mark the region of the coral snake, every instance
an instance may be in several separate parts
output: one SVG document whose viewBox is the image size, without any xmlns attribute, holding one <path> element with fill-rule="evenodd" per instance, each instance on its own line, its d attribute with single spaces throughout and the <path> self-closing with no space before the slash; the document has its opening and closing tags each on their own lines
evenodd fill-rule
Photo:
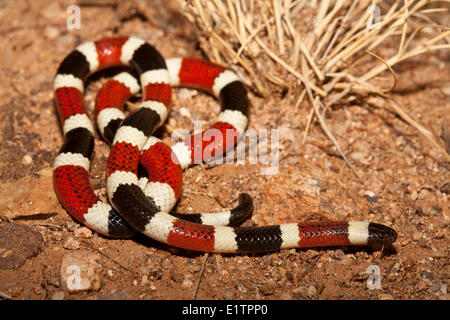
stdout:
<svg viewBox="0 0 450 320">
<path fill-rule="evenodd" d="M 176 247 L 205 252 L 261 252 L 283 249 L 322 246 L 379 244 L 388 245 L 395 241 L 398 234 L 391 228 L 377 223 L 361 221 L 340 222 L 336 221 L 305 223 L 291 223 L 271 226 L 253 227 L 241 227 L 235 226 L 247 218 L 253 209 L 252 198 L 243 192 L 239 197 L 239 204 L 233 209 L 219 213 L 185 214 L 171 212 L 181 191 L 183 169 L 197 161 L 208 161 L 222 156 L 237 143 L 244 134 L 248 120 L 249 102 L 245 86 L 236 73 L 219 65 L 202 59 L 186 58 L 164 59 L 156 49 L 141 39 L 134 37 L 112 37 L 81 44 L 64 59 L 58 68 L 54 83 L 55 96 L 64 136 L 64 142 L 55 160 L 53 178 L 55 190 L 62 205 L 74 218 L 100 233 L 112 237 L 131 237 L 136 230 L 156 240 Z M 216 123 L 209 129 L 194 135 L 170 147 L 151 134 L 166 120 L 169 111 L 172 86 L 184 86 L 197 88 L 206 91 L 220 100 L 221 110 Z M 84 104 L 83 94 L 85 82 L 93 72 L 114 66 L 129 66 L 137 73 L 139 81 L 127 72 L 120 73 L 106 83 L 97 94 L 95 112 L 99 131 L 111 146 L 106 175 L 107 192 L 111 205 L 100 200 L 91 189 L 89 179 L 89 166 L 94 147 L 94 129 Z M 143 98 L 138 109 L 125 117 L 123 110 L 124 102 L 141 89 Z"/>
</svg>

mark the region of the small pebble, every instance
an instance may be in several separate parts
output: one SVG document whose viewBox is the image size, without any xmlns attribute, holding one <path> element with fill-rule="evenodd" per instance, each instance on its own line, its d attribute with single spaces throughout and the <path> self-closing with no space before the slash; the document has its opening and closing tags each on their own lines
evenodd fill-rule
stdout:
<svg viewBox="0 0 450 320">
<path fill-rule="evenodd" d="M 320 253 L 320 252 L 316 250 L 309 249 L 308 251 L 307 249 L 307 254 L 309 254 L 311 258 L 313 258 L 321 254 Z"/>
<path fill-rule="evenodd" d="M 309 298 L 313 298 L 315 297 L 317 293 L 317 289 L 313 286 L 309 286 L 307 290 L 307 294 Z"/>
<path fill-rule="evenodd" d="M 31 156 L 27 154 L 28 155 L 25 155 L 22 159 L 21 163 L 24 165 L 30 165 L 33 161 L 32 157 Z"/>
<path fill-rule="evenodd" d="M 296 288 L 292 291 L 297 298 L 304 299 L 311 299 L 317 296 L 317 289 L 313 286 L 312 285 L 308 287 L 304 286 L 303 286 Z"/>
<path fill-rule="evenodd" d="M 336 251 L 335 249 L 334 257 L 339 260 L 343 259 L 345 255 L 343 251 L 341 249 L 337 249 Z"/>
<path fill-rule="evenodd" d="M 400 271 L 401 269 L 401 264 L 397 262 L 397 263 L 394 264 L 391 270 L 392 273 L 396 273 Z"/>
<path fill-rule="evenodd" d="M 150 272 L 150 268 L 147 266 L 140 266 L 139 269 L 138 268 L 140 274 L 144 275 L 148 275 Z"/>
<path fill-rule="evenodd" d="M 181 283 L 184 279 L 184 275 L 179 273 L 173 273 L 175 274 L 171 274 L 170 279 L 171 277 L 172 281 L 176 282 L 177 283 Z"/>
<path fill-rule="evenodd" d="M 83 226 L 78 228 L 74 231 L 74 235 L 78 238 L 91 238 L 92 236 L 92 231 L 86 227 Z"/>
<path fill-rule="evenodd" d="M 265 296 L 267 296 L 271 295 L 275 292 L 277 288 L 277 284 L 274 282 L 266 284 L 265 284 L 259 287 L 258 290 L 259 292 Z"/>
<path fill-rule="evenodd" d="M 439 281 L 432 281 L 431 284 L 430 288 L 431 292 L 436 292 L 440 290 L 440 285 Z"/>
<path fill-rule="evenodd" d="M 113 299 L 124 300 L 132 298 L 130 297 L 132 296 L 128 293 L 123 291 L 118 291 L 114 293 L 113 298 Z"/>
<path fill-rule="evenodd" d="M 443 92 L 446 96 L 450 96 L 450 82 L 446 82 L 448 83 L 443 84 L 441 88 L 442 94 Z"/>
<path fill-rule="evenodd" d="M 64 300 L 64 298 L 65 296 L 63 291 L 59 291 L 55 292 L 51 298 L 51 300 Z"/>
<path fill-rule="evenodd" d="M 64 243 L 63 246 L 63 248 L 70 250 L 76 250 L 80 249 L 80 246 L 78 241 L 71 237 L 68 237 Z"/>
<path fill-rule="evenodd" d="M 441 186 L 440 190 L 441 192 L 446 194 L 450 194 L 450 182 L 449 182 L 445 183 L 445 184 Z"/>
<path fill-rule="evenodd" d="M 441 284 L 440 288 L 440 292 L 443 294 L 447 294 L 448 290 L 448 288 L 446 284 Z"/>
<path fill-rule="evenodd" d="M 181 288 L 186 289 L 191 288 L 193 286 L 193 282 L 190 280 L 186 279 L 182 282 L 181 287 Z"/>
<path fill-rule="evenodd" d="M 419 282 L 416 287 L 418 288 L 416 289 L 420 291 L 426 289 L 430 285 L 430 281 L 428 280 L 423 280 Z"/>
<path fill-rule="evenodd" d="M 434 278 L 432 273 L 430 272 L 424 272 L 422 275 L 423 278 L 429 280 L 433 280 Z"/>
<path fill-rule="evenodd" d="M 365 196 L 365 199 L 370 203 L 377 203 L 379 199 L 380 198 L 375 196 L 373 197 L 369 196 Z"/>
<path fill-rule="evenodd" d="M 224 298 L 227 299 L 232 299 L 234 294 L 233 293 L 232 289 L 228 288 L 226 288 L 224 292 Z"/>
<path fill-rule="evenodd" d="M 372 257 L 375 259 L 381 259 L 383 255 L 383 252 L 381 251 L 375 251 L 374 253 L 373 251 Z"/>
<path fill-rule="evenodd" d="M 174 268 L 174 264 L 172 262 L 170 258 L 167 258 L 162 261 L 161 265 L 164 269 L 169 270 Z"/>
<path fill-rule="evenodd" d="M 141 279 L 141 285 L 144 286 L 148 283 L 148 275 L 143 275 Z"/>
</svg>

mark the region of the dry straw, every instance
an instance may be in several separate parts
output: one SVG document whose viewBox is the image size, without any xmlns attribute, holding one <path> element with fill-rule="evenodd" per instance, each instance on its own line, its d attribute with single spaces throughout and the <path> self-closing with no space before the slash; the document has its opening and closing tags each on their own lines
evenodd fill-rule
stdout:
<svg viewBox="0 0 450 320">
<path fill-rule="evenodd" d="M 448 1 L 415 1 L 323 0 L 319 1 L 303 0 L 180 0 L 183 6 L 183 13 L 199 30 L 200 45 L 210 59 L 229 66 L 238 65 L 248 85 L 261 95 L 268 96 L 275 91 L 285 91 L 297 108 L 306 96 L 311 106 L 304 142 L 313 119 L 317 118 L 322 128 L 335 145 L 342 158 L 352 167 L 324 120 L 323 113 L 326 108 L 371 95 L 382 96 L 398 115 L 413 126 L 447 157 L 443 147 L 437 142 L 433 134 L 408 115 L 388 94 L 397 81 L 391 67 L 404 60 L 427 52 L 450 48 L 450 30 L 433 22 L 432 17 L 437 12 L 447 12 Z M 394 43 L 398 46 L 393 50 L 386 50 L 376 54 L 381 44 Z M 380 81 L 380 74 L 385 75 L 389 81 Z"/>
</svg>

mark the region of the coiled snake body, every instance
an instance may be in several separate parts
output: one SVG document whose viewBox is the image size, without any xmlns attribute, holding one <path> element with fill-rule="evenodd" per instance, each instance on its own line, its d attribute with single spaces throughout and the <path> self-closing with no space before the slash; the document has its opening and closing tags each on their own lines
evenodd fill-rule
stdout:
<svg viewBox="0 0 450 320">
<path fill-rule="evenodd" d="M 61 203 L 72 216 L 98 232 L 113 237 L 130 237 L 136 230 L 154 239 L 181 248 L 209 252 L 259 252 L 289 248 L 379 243 L 390 244 L 396 240 L 398 234 L 390 227 L 370 222 L 336 222 L 294 223 L 261 227 L 238 227 L 232 226 L 244 220 L 252 211 L 252 199 L 246 194 L 241 194 L 237 208 L 220 213 L 192 214 L 170 213 L 181 191 L 182 170 L 198 160 L 206 161 L 221 156 L 235 145 L 246 129 L 249 105 L 245 86 L 235 73 L 221 66 L 201 59 L 179 58 L 165 60 L 154 47 L 136 37 L 114 37 L 81 44 L 65 58 L 59 67 L 54 81 L 55 95 L 64 135 L 64 142 L 54 162 L 54 186 Z M 168 115 L 171 96 L 171 87 L 180 85 L 198 88 L 208 92 L 220 99 L 222 109 L 217 121 L 210 129 L 186 139 L 170 147 L 151 135 Z M 107 190 L 111 206 L 96 197 L 89 184 L 89 169 L 94 143 L 94 130 L 83 102 L 84 83 L 91 74 L 99 70 L 118 65 L 131 66 L 139 75 L 143 99 L 138 109 L 126 117 L 121 111 L 126 100 L 139 90 L 138 81 L 127 73 L 120 73 L 101 88 L 96 100 L 96 114 L 99 131 L 112 146 L 107 166 Z M 220 133 L 212 137 L 211 132 Z M 139 178 L 138 171 L 144 175 Z"/>
</svg>

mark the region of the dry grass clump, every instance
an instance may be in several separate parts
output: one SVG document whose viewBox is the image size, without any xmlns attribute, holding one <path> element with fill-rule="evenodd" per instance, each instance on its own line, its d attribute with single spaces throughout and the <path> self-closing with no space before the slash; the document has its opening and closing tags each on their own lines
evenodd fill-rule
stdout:
<svg viewBox="0 0 450 320">
<path fill-rule="evenodd" d="M 283 91 L 288 98 L 292 96 L 297 108 L 306 96 L 311 106 L 305 138 L 312 120 L 316 117 L 329 138 L 333 141 L 344 160 L 351 166 L 326 124 L 322 115 L 326 108 L 373 94 L 384 97 L 401 117 L 415 127 L 439 149 L 443 150 L 430 131 L 423 127 L 410 116 L 386 94 L 395 86 L 396 79 L 391 67 L 404 60 L 423 53 L 450 47 L 450 30 L 435 23 L 431 16 L 437 12 L 446 12 L 445 1 L 413 0 L 382 1 L 372 0 L 323 0 L 319 1 L 303 0 L 180 0 L 183 5 L 183 14 L 198 27 L 201 47 L 210 59 L 229 66 L 238 64 L 248 84 L 264 97 L 276 91 Z M 376 53 L 381 44 L 392 43 L 394 39 L 397 45 L 396 49 Z M 383 72 L 384 80 L 380 78 Z"/>
</svg>

